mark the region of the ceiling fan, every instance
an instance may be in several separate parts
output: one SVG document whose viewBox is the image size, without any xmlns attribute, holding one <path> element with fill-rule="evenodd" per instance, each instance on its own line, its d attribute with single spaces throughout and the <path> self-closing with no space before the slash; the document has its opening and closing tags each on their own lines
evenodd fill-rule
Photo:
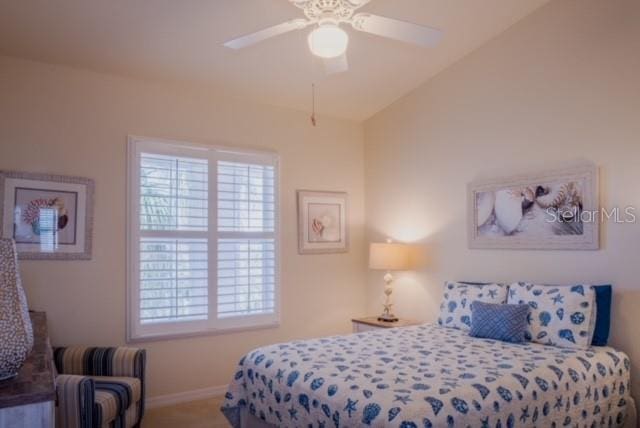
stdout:
<svg viewBox="0 0 640 428">
<path fill-rule="evenodd" d="M 240 49 L 256 44 L 269 38 L 295 30 L 299 30 L 312 26 L 316 27 L 309 33 L 308 39 L 309 47 L 313 54 L 323 59 L 327 73 L 334 73 L 346 71 L 348 67 L 346 52 L 350 36 L 339 26 L 343 24 L 349 24 L 356 30 L 409 43 L 430 47 L 438 43 L 443 33 L 438 29 L 367 13 L 355 13 L 356 10 L 367 4 L 371 0 L 288 0 L 304 12 L 305 18 L 294 19 L 226 42 L 224 46 L 234 49 Z"/>
</svg>

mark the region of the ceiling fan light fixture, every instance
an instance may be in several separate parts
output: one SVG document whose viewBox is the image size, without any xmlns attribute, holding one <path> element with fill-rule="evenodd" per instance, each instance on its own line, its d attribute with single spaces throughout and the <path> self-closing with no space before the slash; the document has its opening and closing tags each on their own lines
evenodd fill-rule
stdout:
<svg viewBox="0 0 640 428">
<path fill-rule="evenodd" d="M 346 51 L 349 40 L 348 34 L 338 26 L 334 24 L 325 24 L 316 28 L 309 34 L 308 39 L 309 47 L 312 53 L 317 56 L 323 58 L 334 58 L 343 55 Z"/>
</svg>

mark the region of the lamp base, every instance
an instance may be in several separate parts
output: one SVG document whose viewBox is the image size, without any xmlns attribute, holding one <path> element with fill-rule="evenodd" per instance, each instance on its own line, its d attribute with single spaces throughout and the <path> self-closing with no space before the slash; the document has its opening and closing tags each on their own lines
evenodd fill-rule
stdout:
<svg viewBox="0 0 640 428">
<path fill-rule="evenodd" d="M 385 322 L 395 322 L 399 321 L 399 318 L 392 314 L 383 314 L 378 317 L 378 321 Z"/>
</svg>

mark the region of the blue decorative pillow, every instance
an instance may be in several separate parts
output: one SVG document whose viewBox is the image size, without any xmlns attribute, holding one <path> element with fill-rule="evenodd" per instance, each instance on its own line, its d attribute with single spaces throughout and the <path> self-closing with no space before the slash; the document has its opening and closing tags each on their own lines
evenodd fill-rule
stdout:
<svg viewBox="0 0 640 428">
<path fill-rule="evenodd" d="M 458 329 L 466 331 L 470 331 L 471 323 L 472 302 L 477 301 L 500 304 L 506 302 L 508 289 L 506 285 L 491 283 L 487 284 L 455 282 L 446 282 L 444 289 L 443 299 L 440 306 L 440 315 L 438 319 L 439 325 Z"/>
<path fill-rule="evenodd" d="M 606 346 L 608 342 L 610 327 L 611 306 L 612 298 L 612 285 L 596 285 L 592 287 L 595 289 L 597 313 L 595 324 L 595 328 L 592 341 L 592 345 L 597 346 Z"/>
<path fill-rule="evenodd" d="M 530 310 L 529 304 L 497 304 L 485 303 L 478 301 L 474 301 L 472 311 L 472 321 L 470 335 L 474 337 L 492 339 L 514 343 L 521 343 L 526 341 L 525 334 L 528 328 L 527 320 Z"/>
<path fill-rule="evenodd" d="M 555 286 L 539 285 L 521 282 L 509 285 L 509 292 L 508 303 L 515 304 L 528 304 L 531 308 L 528 323 L 527 339 L 542 344 L 569 348 L 586 349 L 590 346 L 595 326 L 596 315 L 595 292 L 593 288 L 586 285 L 564 286 Z"/>
</svg>

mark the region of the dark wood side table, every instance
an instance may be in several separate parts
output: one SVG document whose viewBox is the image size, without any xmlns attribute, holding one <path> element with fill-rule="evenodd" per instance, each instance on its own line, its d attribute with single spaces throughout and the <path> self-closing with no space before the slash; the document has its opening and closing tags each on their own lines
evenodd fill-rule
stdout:
<svg viewBox="0 0 640 428">
<path fill-rule="evenodd" d="M 0 382 L 0 428 L 27 427 L 33 428 L 48 427 L 53 427 L 55 422 L 55 385 L 52 349 L 48 337 L 46 316 L 45 312 L 30 312 L 34 335 L 34 345 L 30 355 L 16 376 L 12 379 Z"/>
</svg>

